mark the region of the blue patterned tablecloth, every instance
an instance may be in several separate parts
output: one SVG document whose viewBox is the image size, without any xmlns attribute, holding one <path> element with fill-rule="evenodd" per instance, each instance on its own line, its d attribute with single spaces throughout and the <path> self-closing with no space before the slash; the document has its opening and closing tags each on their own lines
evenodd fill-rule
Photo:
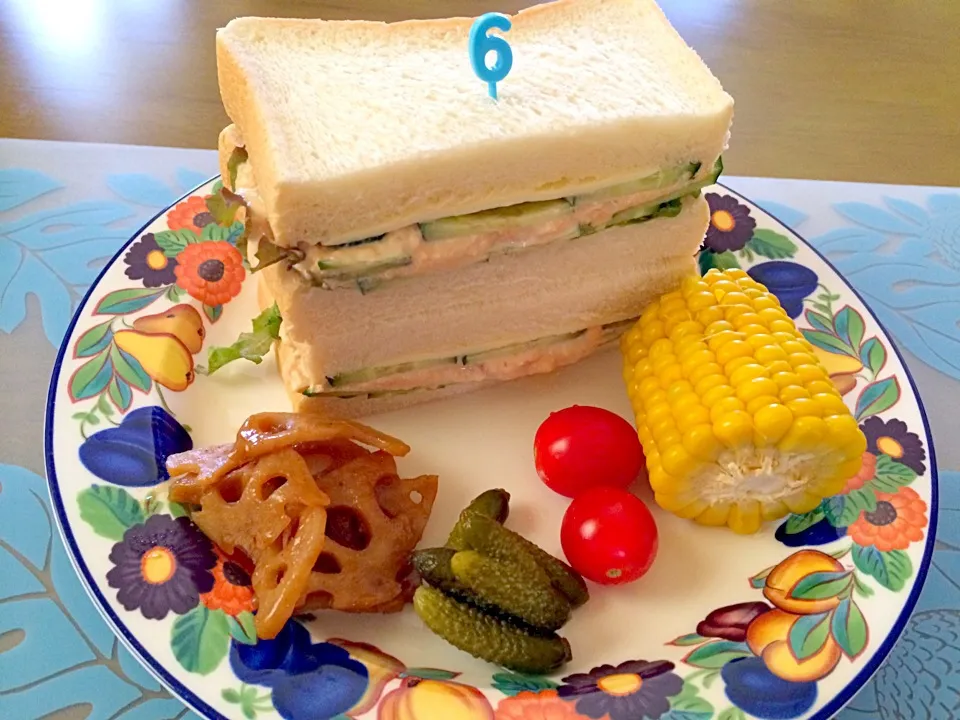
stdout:
<svg viewBox="0 0 960 720">
<path fill-rule="evenodd" d="M 166 691 L 118 643 L 84 592 L 55 530 L 43 477 L 42 426 L 47 382 L 59 343 L 77 303 L 104 263 L 131 234 L 157 212 L 217 170 L 216 152 L 206 151 L 0 140 L 0 390 L 3 400 L 0 440 L 0 718 L 21 720 L 53 716 L 98 720 L 155 720 L 196 717 Z M 954 409 L 960 405 L 960 190 L 936 188 L 725 177 L 723 182 L 776 216 L 824 252 L 868 302 L 899 345 L 924 399 L 936 442 L 940 472 L 940 521 L 932 570 L 906 633 L 877 675 L 838 717 L 842 720 L 943 720 L 960 717 L 960 444 L 953 440 Z"/>
</svg>

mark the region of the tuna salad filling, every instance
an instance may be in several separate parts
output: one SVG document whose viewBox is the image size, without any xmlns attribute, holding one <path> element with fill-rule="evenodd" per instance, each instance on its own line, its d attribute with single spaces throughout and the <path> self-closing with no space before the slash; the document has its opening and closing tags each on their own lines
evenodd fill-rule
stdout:
<svg viewBox="0 0 960 720">
<path fill-rule="evenodd" d="M 233 191 L 242 198 L 247 208 L 245 235 L 249 260 L 255 270 L 277 262 L 285 262 L 312 284 L 328 289 L 352 287 L 366 293 L 385 281 L 404 276 L 448 270 L 483 261 L 499 254 L 512 253 L 554 242 L 573 240 L 608 228 L 650 221 L 659 217 L 674 217 L 682 211 L 684 198 L 699 196 L 700 190 L 716 181 L 723 169 L 720 157 L 709 169 L 696 161 L 583 195 L 519 204 L 414 224 L 380 235 L 334 246 L 302 245 L 295 248 L 280 248 L 271 243 L 266 214 L 244 149 L 237 147 L 228 163 Z"/>
<path fill-rule="evenodd" d="M 549 372 L 581 360 L 605 345 L 617 339 L 637 318 L 624 320 L 533 340 L 475 352 L 340 373 L 327 379 L 323 385 L 301 389 L 301 393 L 308 397 L 355 398 L 371 398 L 422 390 L 437 389 L 460 383 L 477 383 L 489 380 L 505 381 L 532 374 Z"/>
</svg>

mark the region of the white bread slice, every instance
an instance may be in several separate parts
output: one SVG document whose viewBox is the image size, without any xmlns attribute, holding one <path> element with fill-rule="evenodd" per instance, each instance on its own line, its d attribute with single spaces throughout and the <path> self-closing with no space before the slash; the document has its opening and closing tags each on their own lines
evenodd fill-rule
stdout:
<svg viewBox="0 0 960 720">
<path fill-rule="evenodd" d="M 677 286 L 683 276 L 696 271 L 694 257 L 707 225 L 709 210 L 703 197 L 688 199 L 680 216 L 604 230 L 599 233 L 524 253 L 494 257 L 488 262 L 454 271 L 389 281 L 366 295 L 350 290 L 325 290 L 311 286 L 299 274 L 278 264 L 261 271 L 261 304 L 277 302 L 283 319 L 278 357 L 281 375 L 292 398 L 304 388 L 322 386 L 327 377 L 368 368 L 467 354 L 611 323 L 637 316 L 651 299 Z M 413 394 L 393 398 L 402 405 L 417 400 Z M 333 404 L 348 408 L 347 400 Z"/>
<path fill-rule="evenodd" d="M 227 113 L 241 130 L 277 245 L 334 244 L 372 236 L 413 223 L 518 203 L 586 192 L 688 162 L 701 161 L 707 170 L 725 148 L 734 104 L 705 65 L 672 28 L 653 0 L 561 0 L 520 11 L 506 36 L 513 50 L 513 70 L 499 86 L 499 102 L 494 102 L 470 66 L 467 44 L 471 18 L 392 23 L 248 18 L 235 19 L 217 33 L 219 86 Z"/>
</svg>

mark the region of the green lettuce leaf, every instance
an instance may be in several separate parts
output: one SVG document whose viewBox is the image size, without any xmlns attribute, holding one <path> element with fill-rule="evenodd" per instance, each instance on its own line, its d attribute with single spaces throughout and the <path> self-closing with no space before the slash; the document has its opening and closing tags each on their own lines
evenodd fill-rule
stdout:
<svg viewBox="0 0 960 720">
<path fill-rule="evenodd" d="M 252 321 L 252 332 L 241 333 L 236 341 L 231 346 L 211 348 L 208 353 L 208 364 L 206 368 L 198 367 L 197 370 L 203 374 L 211 375 L 225 365 L 236 360 L 245 359 L 257 364 L 261 363 L 264 355 L 268 353 L 274 343 L 279 337 L 279 332 L 282 320 L 278 307 L 275 302 L 271 307 L 266 309 Z"/>
</svg>

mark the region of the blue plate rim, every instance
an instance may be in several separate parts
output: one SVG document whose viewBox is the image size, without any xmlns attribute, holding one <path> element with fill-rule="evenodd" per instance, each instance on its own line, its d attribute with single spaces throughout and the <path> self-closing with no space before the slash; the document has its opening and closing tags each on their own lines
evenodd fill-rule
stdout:
<svg viewBox="0 0 960 720">
<path fill-rule="evenodd" d="M 56 523 L 72 564 L 97 609 L 117 636 L 131 653 L 169 692 L 207 720 L 228 720 L 169 673 L 130 632 L 98 588 L 69 528 L 54 464 L 53 441 L 53 422 L 56 406 L 55 399 L 63 363 L 78 319 L 105 275 L 129 247 L 152 224 L 177 204 L 222 176 L 216 174 L 192 189 L 149 219 L 128 239 L 103 267 L 82 298 L 66 330 L 52 370 L 45 411 L 44 442 L 44 460 L 47 484 Z M 863 669 L 841 691 L 807 720 L 829 720 L 847 704 L 867 683 L 880 668 L 903 633 L 923 590 L 932 560 L 939 514 L 939 478 L 932 435 L 924 404 L 913 377 L 893 336 L 879 320 L 864 298 L 820 251 L 795 230 L 758 204 L 724 183 L 715 183 L 727 192 L 763 212 L 797 237 L 824 262 L 857 298 L 888 340 L 902 367 L 916 399 L 927 441 L 931 475 L 931 494 L 930 515 L 926 544 L 913 587 L 889 633 Z"/>
</svg>

